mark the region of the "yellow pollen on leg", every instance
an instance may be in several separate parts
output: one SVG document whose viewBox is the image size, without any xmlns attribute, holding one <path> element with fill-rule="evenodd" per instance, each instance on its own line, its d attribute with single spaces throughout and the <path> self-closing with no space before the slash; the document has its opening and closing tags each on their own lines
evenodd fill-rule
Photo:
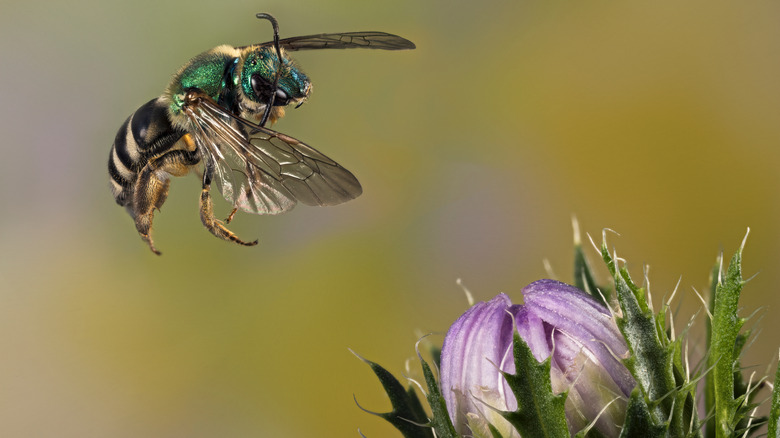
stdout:
<svg viewBox="0 0 780 438">
<path fill-rule="evenodd" d="M 196 150 L 196 145 L 192 136 L 192 135 L 188 133 L 183 136 L 181 140 L 184 142 L 186 150 L 191 152 Z"/>
</svg>

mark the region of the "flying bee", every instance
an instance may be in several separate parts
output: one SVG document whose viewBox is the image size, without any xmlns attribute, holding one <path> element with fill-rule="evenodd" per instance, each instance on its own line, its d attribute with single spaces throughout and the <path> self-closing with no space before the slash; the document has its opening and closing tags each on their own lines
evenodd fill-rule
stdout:
<svg viewBox="0 0 780 438">
<path fill-rule="evenodd" d="M 125 208 L 134 220 L 137 231 L 153 252 L 159 255 L 151 236 L 154 209 L 160 209 L 168 195 L 171 176 L 185 176 L 192 168 L 202 172 L 202 190 L 200 196 L 200 215 L 202 223 L 214 236 L 246 246 L 256 245 L 258 240 L 247 242 L 238 237 L 226 227 L 238 209 L 255 214 L 277 214 L 290 210 L 298 203 L 317 206 L 335 205 L 356 198 L 363 191 L 354 175 L 326 156 L 299 140 L 266 127 L 282 117 L 287 105 L 301 106 L 311 92 L 311 82 L 288 53 L 297 50 L 363 48 L 389 50 L 415 49 L 414 43 L 398 36 L 376 31 L 321 34 L 279 39 L 277 21 L 269 14 L 257 14 L 257 18 L 270 20 L 274 30 L 274 41 L 241 47 L 222 45 L 194 57 L 175 74 L 163 95 L 146 103 L 133 113 L 120 128 L 114 141 L 108 163 L 111 188 L 116 202 Z M 225 198 L 234 209 L 224 222 L 215 218 L 210 191 L 212 180 Z"/>
</svg>

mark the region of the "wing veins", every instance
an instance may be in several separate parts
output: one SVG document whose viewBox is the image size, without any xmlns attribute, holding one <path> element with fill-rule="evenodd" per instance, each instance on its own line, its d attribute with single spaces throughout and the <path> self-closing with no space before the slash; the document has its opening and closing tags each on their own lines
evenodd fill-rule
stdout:
<svg viewBox="0 0 780 438">
<path fill-rule="evenodd" d="M 376 31 L 361 31 L 357 32 L 325 33 L 292 37 L 279 40 L 280 47 L 290 51 L 328 49 L 340 49 L 363 48 L 383 50 L 406 50 L 416 48 L 415 44 L 408 40 L 397 35 Z M 263 46 L 273 45 L 273 41 L 257 44 Z M 248 47 L 242 45 L 241 49 Z"/>
<path fill-rule="evenodd" d="M 280 213 L 291 208 L 299 201 L 309 205 L 334 205 L 358 197 L 362 192 L 359 182 L 351 173 L 315 149 L 291 137 L 260 126 L 234 115 L 202 94 L 186 111 L 196 128 L 192 132 L 198 146 L 209 160 L 215 163 L 215 178 L 225 198 L 235 206 L 252 213 Z M 235 163 L 244 170 L 229 166 L 230 161 Z"/>
</svg>

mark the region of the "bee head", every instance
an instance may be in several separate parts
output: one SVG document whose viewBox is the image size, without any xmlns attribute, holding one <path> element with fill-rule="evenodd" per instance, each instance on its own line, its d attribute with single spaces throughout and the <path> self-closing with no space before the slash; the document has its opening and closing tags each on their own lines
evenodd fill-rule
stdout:
<svg viewBox="0 0 780 438">
<path fill-rule="evenodd" d="M 274 106 L 285 106 L 291 103 L 301 103 L 307 98 L 311 88 L 311 84 L 308 78 L 288 56 L 282 50 L 282 62 L 280 68 L 278 57 L 273 47 L 266 46 L 254 48 L 248 51 L 243 61 L 243 66 L 241 70 L 241 86 L 244 95 L 255 104 L 264 105 L 271 101 L 272 95 L 274 99 Z M 278 81 L 274 87 L 278 70 Z"/>
</svg>

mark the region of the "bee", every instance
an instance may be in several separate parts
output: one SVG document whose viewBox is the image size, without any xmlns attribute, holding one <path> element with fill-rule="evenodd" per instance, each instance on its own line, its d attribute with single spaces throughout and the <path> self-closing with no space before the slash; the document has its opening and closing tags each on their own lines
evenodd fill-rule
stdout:
<svg viewBox="0 0 780 438">
<path fill-rule="evenodd" d="M 154 253 L 159 255 L 151 235 L 154 209 L 160 209 L 167 197 L 172 176 L 183 176 L 193 169 L 202 174 L 202 188 L 200 196 L 200 217 L 203 224 L 215 237 L 247 246 L 257 245 L 258 241 L 245 242 L 226 227 L 238 210 L 259 214 L 276 214 L 288 211 L 298 203 L 316 206 L 336 205 L 355 198 L 362 193 L 361 185 L 352 173 L 310 146 L 288 135 L 269 129 L 266 125 L 282 118 L 288 105 L 299 107 L 309 97 L 312 87 L 310 80 L 288 53 L 301 50 L 362 48 L 388 50 L 415 49 L 413 42 L 395 35 L 376 31 L 319 34 L 279 39 L 277 22 L 270 14 L 258 13 L 257 18 L 269 20 L 274 28 L 274 41 L 239 47 L 221 45 L 196 56 L 179 69 L 162 95 L 141 106 L 120 127 L 113 144 L 108 162 L 111 189 L 116 202 L 125 208 L 133 219 L 138 233 Z M 222 195 L 234 208 L 224 221 L 215 218 L 210 188 L 214 181 Z"/>
</svg>

